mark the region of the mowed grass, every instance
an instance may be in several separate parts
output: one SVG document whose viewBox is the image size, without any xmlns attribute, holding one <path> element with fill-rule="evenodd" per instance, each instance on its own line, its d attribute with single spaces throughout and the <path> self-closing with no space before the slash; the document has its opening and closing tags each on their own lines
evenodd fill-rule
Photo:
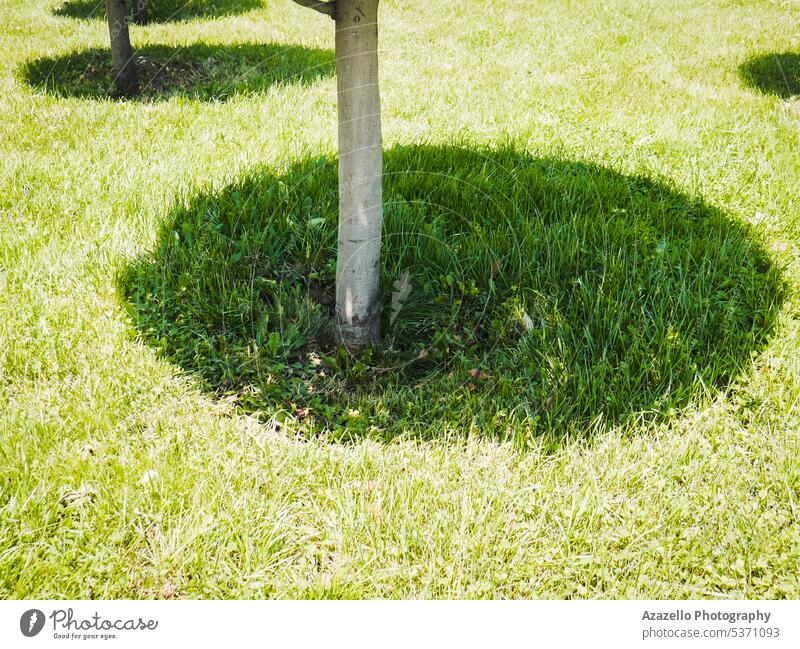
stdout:
<svg viewBox="0 0 800 649">
<path fill-rule="evenodd" d="M 197 2 L 132 28 L 135 49 L 184 63 L 140 102 L 106 97 L 106 26 L 84 5 L 12 0 L 0 25 L 0 352 L 0 594 L 6 597 L 798 597 L 800 534 L 798 218 L 800 107 L 790 68 L 800 52 L 800 9 L 790 2 L 645 3 L 495 2 L 485 11 L 454 3 L 383 1 L 381 52 L 385 145 L 384 347 L 359 363 L 338 352 L 329 332 L 336 213 L 335 80 L 329 69 L 333 23 L 286 0 L 206 11 Z M 268 51 L 263 68 L 250 60 Z"/>
</svg>

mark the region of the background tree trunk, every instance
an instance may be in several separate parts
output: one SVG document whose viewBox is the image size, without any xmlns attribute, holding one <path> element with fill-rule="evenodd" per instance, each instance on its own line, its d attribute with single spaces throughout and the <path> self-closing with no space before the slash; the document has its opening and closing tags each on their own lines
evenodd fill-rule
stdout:
<svg viewBox="0 0 800 649">
<path fill-rule="evenodd" d="M 339 179 L 339 221 L 336 284 L 336 310 L 340 339 L 349 351 L 356 353 L 371 345 L 377 345 L 380 339 L 380 244 L 382 224 L 382 151 L 378 61 L 378 0 L 335 0 L 335 42 L 338 97 Z"/>
<path fill-rule="evenodd" d="M 133 0 L 132 17 L 133 22 L 138 25 L 144 25 L 149 22 L 149 18 L 147 0 Z"/>
<path fill-rule="evenodd" d="M 128 28 L 126 7 L 124 0 L 106 0 L 107 17 L 109 28 L 114 82 L 117 92 L 123 96 L 133 96 L 138 94 L 138 82 Z"/>
</svg>

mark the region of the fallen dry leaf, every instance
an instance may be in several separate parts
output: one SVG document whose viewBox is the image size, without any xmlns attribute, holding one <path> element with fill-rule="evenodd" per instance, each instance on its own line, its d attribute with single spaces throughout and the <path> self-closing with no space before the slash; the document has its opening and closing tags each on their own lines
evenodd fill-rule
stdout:
<svg viewBox="0 0 800 649">
<path fill-rule="evenodd" d="M 392 299 L 390 319 L 390 324 L 393 323 L 402 308 L 403 304 L 411 292 L 411 288 L 410 271 L 406 269 L 398 280 L 393 283 L 394 290 L 392 295 Z"/>
</svg>

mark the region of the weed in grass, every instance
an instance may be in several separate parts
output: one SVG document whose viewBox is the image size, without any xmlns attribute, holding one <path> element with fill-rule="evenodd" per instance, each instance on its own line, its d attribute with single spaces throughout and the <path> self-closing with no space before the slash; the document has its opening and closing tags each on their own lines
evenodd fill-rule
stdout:
<svg viewBox="0 0 800 649">
<path fill-rule="evenodd" d="M 434 420 L 448 429 L 481 431 L 525 443 L 530 435 L 582 435 L 598 423 L 617 423 L 632 415 L 651 419 L 677 412 L 701 392 L 724 387 L 766 339 L 783 296 L 779 275 L 750 233 L 715 209 L 658 181 L 630 177 L 590 164 L 524 156 L 509 149 L 496 151 L 434 146 L 392 148 L 386 155 L 383 282 L 384 346 L 356 361 L 338 349 L 331 333 L 336 231 L 336 164 L 332 159 L 315 159 L 297 164 L 279 178 L 265 171 L 251 174 L 219 192 L 199 194 L 167 215 L 155 252 L 129 268 L 121 283 L 143 337 L 218 394 L 234 395 L 245 411 L 285 412 L 311 434 L 325 431 L 344 440 L 366 435 L 389 438 L 405 432 L 435 438 Z"/>
<path fill-rule="evenodd" d="M 223 100 L 237 94 L 257 93 L 279 83 L 310 84 L 321 77 L 332 75 L 334 71 L 334 56 L 332 51 L 284 44 L 247 44 L 225 45 L 195 43 L 178 47 L 151 45 L 136 48 L 135 55 L 141 90 L 140 100 L 164 99 L 177 95 L 199 100 Z M 108 98 L 114 89 L 110 51 L 106 48 L 94 48 L 61 56 L 39 58 L 22 66 L 21 77 L 35 89 L 59 96 L 72 96 L 88 98 Z"/>
</svg>

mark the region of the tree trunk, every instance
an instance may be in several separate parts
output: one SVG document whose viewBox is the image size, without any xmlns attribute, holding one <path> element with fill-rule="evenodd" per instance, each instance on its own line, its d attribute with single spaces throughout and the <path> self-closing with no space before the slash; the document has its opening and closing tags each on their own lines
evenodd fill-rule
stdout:
<svg viewBox="0 0 800 649">
<path fill-rule="evenodd" d="M 138 25 L 146 25 L 149 21 L 149 17 L 147 4 L 147 0 L 133 0 L 132 17 L 133 22 Z"/>
<path fill-rule="evenodd" d="M 106 0 L 107 17 L 109 26 L 114 84 L 119 95 L 124 96 L 133 96 L 138 94 L 138 82 L 129 35 L 127 20 L 127 14 L 124 0 Z"/>
<path fill-rule="evenodd" d="M 337 322 L 341 341 L 350 352 L 357 353 L 369 346 L 378 344 L 380 339 L 380 244 L 382 224 L 382 151 L 378 62 L 378 0 L 335 0 L 335 44 L 338 93 L 339 183 L 339 221 L 336 284 L 336 304 Z"/>
</svg>

